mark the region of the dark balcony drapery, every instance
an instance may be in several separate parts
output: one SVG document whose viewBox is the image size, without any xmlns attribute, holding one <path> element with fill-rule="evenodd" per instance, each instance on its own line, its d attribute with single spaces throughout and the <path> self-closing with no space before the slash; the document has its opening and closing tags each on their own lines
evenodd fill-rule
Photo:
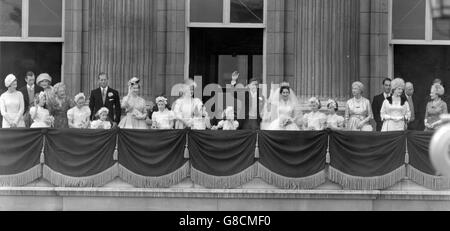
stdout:
<svg viewBox="0 0 450 231">
<path fill-rule="evenodd" d="M 0 186 L 21 186 L 26 185 L 42 177 L 57 186 L 74 187 L 99 187 L 118 177 L 137 187 L 146 188 L 161 188 L 173 186 L 190 176 L 193 182 L 208 188 L 236 188 L 258 177 L 270 184 L 286 189 L 308 189 L 317 187 L 328 179 L 348 189 L 368 190 L 385 189 L 407 178 L 428 188 L 437 190 L 450 188 L 450 179 L 435 174 L 428 156 L 428 147 L 432 134 L 424 132 L 406 132 L 372 133 L 339 131 L 282 132 L 276 131 L 207 131 L 173 130 L 162 131 L 122 130 L 28 129 L 0 129 Z M 324 159 L 328 154 L 331 160 L 328 165 Z"/>
</svg>

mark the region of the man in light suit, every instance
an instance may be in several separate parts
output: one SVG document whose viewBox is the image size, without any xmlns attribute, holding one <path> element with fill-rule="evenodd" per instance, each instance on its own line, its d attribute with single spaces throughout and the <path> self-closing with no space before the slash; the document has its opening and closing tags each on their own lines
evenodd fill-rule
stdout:
<svg viewBox="0 0 450 231">
<path fill-rule="evenodd" d="M 383 83 L 383 93 L 377 95 L 373 98 L 372 105 L 372 110 L 376 124 L 376 131 L 381 131 L 382 126 L 383 122 L 382 122 L 380 114 L 381 108 L 385 99 L 390 96 L 391 92 L 391 79 L 389 78 L 385 78 L 382 83 Z"/>
<path fill-rule="evenodd" d="M 25 110 L 24 111 L 24 119 L 26 127 L 29 128 L 33 122 L 30 115 L 29 111 L 31 107 L 35 106 L 34 102 L 36 95 L 40 93 L 43 89 L 35 83 L 35 75 L 33 72 L 29 71 L 26 74 L 25 78 L 26 86 L 23 87 L 19 89 L 20 93 L 21 91 L 23 95 Z"/>
<path fill-rule="evenodd" d="M 97 112 L 100 108 L 104 107 L 108 108 L 109 112 L 108 117 L 114 128 L 119 124 L 121 115 L 121 107 L 119 95 L 118 91 L 113 89 L 108 86 L 109 79 L 105 72 L 98 75 L 98 80 L 99 88 L 92 90 L 90 96 L 89 102 L 89 106 L 91 111 L 91 120 L 95 120 L 95 116 Z"/>
</svg>

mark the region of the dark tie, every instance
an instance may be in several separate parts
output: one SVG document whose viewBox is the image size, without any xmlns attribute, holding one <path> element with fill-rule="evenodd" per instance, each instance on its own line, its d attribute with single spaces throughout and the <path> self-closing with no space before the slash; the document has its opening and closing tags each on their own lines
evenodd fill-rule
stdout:
<svg viewBox="0 0 450 231">
<path fill-rule="evenodd" d="M 34 105 L 34 88 L 31 88 L 27 87 L 28 91 L 29 103 L 29 105 Z"/>
<path fill-rule="evenodd" d="M 106 92 L 104 88 L 102 88 L 102 100 L 104 106 L 105 104 L 106 96 Z"/>
</svg>

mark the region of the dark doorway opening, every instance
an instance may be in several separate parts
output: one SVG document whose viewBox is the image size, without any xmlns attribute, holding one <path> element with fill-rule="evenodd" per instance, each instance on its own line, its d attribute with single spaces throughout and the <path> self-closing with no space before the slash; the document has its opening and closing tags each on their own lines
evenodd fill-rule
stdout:
<svg viewBox="0 0 450 231">
<path fill-rule="evenodd" d="M 419 110 L 422 129 L 424 129 L 423 122 L 426 105 L 429 99 L 429 96 L 432 83 L 435 78 L 440 78 L 443 82 L 446 91 L 449 91 L 450 83 L 450 46 L 430 45 L 394 45 L 394 77 L 400 77 L 407 81 L 412 82 L 414 86 L 417 98 L 420 99 L 419 104 Z"/>
<path fill-rule="evenodd" d="M 231 80 L 231 73 L 235 70 L 240 71 L 240 76 L 239 83 L 246 84 L 250 78 L 255 78 L 262 79 L 263 39 L 263 29 L 228 29 L 206 28 L 190 28 L 190 58 L 189 77 L 199 76 L 203 76 L 203 86 L 211 83 L 215 83 L 225 87 L 225 84 L 229 84 Z"/>
<path fill-rule="evenodd" d="M 41 73 L 48 73 L 52 78 L 52 85 L 61 81 L 62 51 L 62 43 L 28 42 L 0 42 L 0 75 L 2 80 L 10 73 L 14 74 L 18 80 L 18 89 L 26 85 L 24 78 L 27 71 L 31 71 L 35 73 L 36 78 Z M 3 84 L 1 84 L 0 93 L 6 90 Z"/>
</svg>

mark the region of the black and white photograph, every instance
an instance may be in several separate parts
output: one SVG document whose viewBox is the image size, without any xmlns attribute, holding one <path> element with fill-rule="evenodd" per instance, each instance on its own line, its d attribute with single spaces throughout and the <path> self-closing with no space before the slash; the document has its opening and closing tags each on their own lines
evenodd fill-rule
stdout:
<svg viewBox="0 0 450 231">
<path fill-rule="evenodd" d="M 179 211 L 166 230 L 219 230 L 223 228 L 243 230 L 276 230 L 273 226 L 282 216 L 272 216 L 270 212 L 333 211 L 450 211 L 450 0 L 0 0 L 0 211 Z M 197 212 L 220 212 L 209 217 Z"/>
</svg>

